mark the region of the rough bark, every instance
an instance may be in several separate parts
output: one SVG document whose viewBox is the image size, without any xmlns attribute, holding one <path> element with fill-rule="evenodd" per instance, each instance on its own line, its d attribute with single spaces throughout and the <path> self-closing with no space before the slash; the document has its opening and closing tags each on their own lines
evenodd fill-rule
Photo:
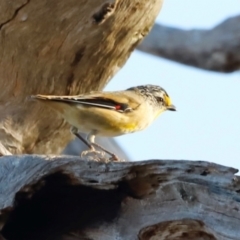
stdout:
<svg viewBox="0 0 240 240">
<path fill-rule="evenodd" d="M 25 155 L 19 157 L 13 156 L 2 157 L 0 164 L 1 177 L 0 182 L 1 193 L 0 198 L 0 220 L 2 228 L 1 233 L 7 240 L 24 239 L 45 239 L 61 239 L 65 240 L 75 239 L 110 240 L 116 239 L 121 240 L 185 239 L 203 240 L 212 239 L 224 240 L 229 239 L 239 239 L 240 233 L 240 177 L 233 175 L 238 171 L 235 169 L 201 161 L 163 161 L 157 160 L 138 162 L 114 163 L 101 163 L 85 161 L 75 157 L 64 156 L 60 157 L 45 157 Z"/>
<path fill-rule="evenodd" d="M 212 29 L 208 30 L 195 29 L 191 30 L 183 30 L 171 27 L 167 27 L 162 25 L 156 24 L 150 33 L 138 47 L 139 50 L 161 57 L 192 66 L 213 71 L 229 73 L 240 69 L 240 16 L 236 16 L 228 19 Z"/>
<path fill-rule="evenodd" d="M 145 35 L 149 32 L 162 5 L 162 0 L 67 0 L 18 0 L 12 1 L 0 0 L 0 85 L 2 90 L 0 94 L 0 154 L 7 154 L 36 153 L 55 154 L 60 153 L 71 139 L 68 125 L 53 112 L 49 109 L 45 109 L 41 104 L 29 101 L 28 97 L 34 93 L 67 95 L 84 93 L 89 91 L 102 89 L 118 70 L 123 66 L 130 54 Z"/>
</svg>

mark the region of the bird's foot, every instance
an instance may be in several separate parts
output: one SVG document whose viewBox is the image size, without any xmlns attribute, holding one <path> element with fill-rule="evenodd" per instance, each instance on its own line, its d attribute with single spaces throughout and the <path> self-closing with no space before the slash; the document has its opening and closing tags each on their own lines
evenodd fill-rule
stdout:
<svg viewBox="0 0 240 240">
<path fill-rule="evenodd" d="M 81 156 L 83 158 L 87 158 L 88 160 L 101 161 L 102 157 L 103 159 L 105 155 L 105 152 L 103 151 L 98 151 L 93 148 L 88 150 L 82 151 Z"/>
<path fill-rule="evenodd" d="M 101 150 L 106 153 L 110 156 L 109 161 L 121 161 L 119 157 L 115 154 L 107 150 L 100 145 L 96 143 L 92 143 L 93 146 L 100 149 Z"/>
<path fill-rule="evenodd" d="M 108 159 L 111 161 L 121 161 L 121 160 L 117 155 L 113 154 L 109 155 L 111 154 L 108 155 L 112 156 Z"/>
</svg>

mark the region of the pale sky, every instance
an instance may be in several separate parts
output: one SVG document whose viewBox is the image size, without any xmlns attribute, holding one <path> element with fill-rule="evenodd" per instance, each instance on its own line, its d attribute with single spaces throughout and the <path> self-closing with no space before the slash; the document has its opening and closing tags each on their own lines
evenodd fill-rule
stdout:
<svg viewBox="0 0 240 240">
<path fill-rule="evenodd" d="M 117 142 L 122 146 L 132 160 L 164 159 L 189 160 L 203 160 L 217 163 L 240 169 L 240 71 L 230 74 L 226 74 L 210 72 L 187 66 L 139 52 L 135 51 L 126 64 L 112 80 L 104 90 L 116 90 L 125 89 L 132 86 L 147 84 L 154 84 L 162 86 L 167 91 L 177 108 L 178 112 L 165 112 L 147 129 L 138 133 L 130 134 L 116 138 Z M 240 14 L 240 4 L 239 0 L 224 0 L 214 1 L 204 0 L 200 1 L 184 0 L 166 0 L 156 22 L 167 25 L 186 29 L 197 28 L 211 28 L 229 17 Z"/>
</svg>

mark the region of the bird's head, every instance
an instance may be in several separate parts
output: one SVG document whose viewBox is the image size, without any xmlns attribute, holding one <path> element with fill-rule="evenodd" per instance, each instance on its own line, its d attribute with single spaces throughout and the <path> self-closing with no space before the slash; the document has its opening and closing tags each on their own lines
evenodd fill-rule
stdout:
<svg viewBox="0 0 240 240">
<path fill-rule="evenodd" d="M 127 89 L 129 90 L 133 90 L 138 91 L 141 95 L 145 97 L 147 101 L 148 101 L 152 104 L 153 104 L 162 111 L 168 110 L 172 111 L 176 111 L 176 107 L 173 105 L 171 100 L 169 96 L 165 90 L 161 87 L 156 85 L 144 85 L 140 86 L 136 86 L 138 87 Z"/>
</svg>

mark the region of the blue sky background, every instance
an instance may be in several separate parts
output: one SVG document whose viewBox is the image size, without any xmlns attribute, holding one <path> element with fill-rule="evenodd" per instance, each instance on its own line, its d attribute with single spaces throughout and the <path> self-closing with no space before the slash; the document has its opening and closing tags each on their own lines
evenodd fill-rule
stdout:
<svg viewBox="0 0 240 240">
<path fill-rule="evenodd" d="M 225 74 L 217 73 L 201 70 L 176 63 L 137 51 L 135 51 L 126 64 L 112 80 L 104 90 L 118 90 L 127 88 L 131 86 L 146 84 L 154 84 L 159 85 L 167 90 L 178 110 L 177 112 L 165 112 L 147 129 L 138 133 L 130 134 L 116 138 L 118 142 L 127 153 L 132 160 L 158 159 L 167 159 L 204 160 L 234 167 L 240 169 L 240 71 L 230 74 Z M 159 23 L 184 29 L 201 28 L 208 29 L 213 27 L 229 17 L 240 14 L 240 4 L 239 0 L 226 0 L 212 1 L 204 0 L 200 1 L 184 0 L 180 1 L 176 0 L 165 0 L 163 7 L 157 19 Z"/>
</svg>

